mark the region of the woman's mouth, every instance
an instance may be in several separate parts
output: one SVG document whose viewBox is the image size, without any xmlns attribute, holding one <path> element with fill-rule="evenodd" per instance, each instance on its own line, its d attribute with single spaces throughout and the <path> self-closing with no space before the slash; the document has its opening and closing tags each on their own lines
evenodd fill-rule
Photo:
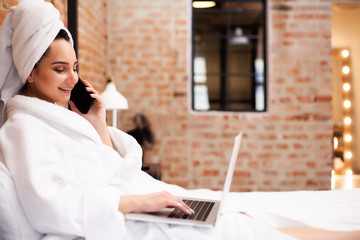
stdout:
<svg viewBox="0 0 360 240">
<path fill-rule="evenodd" d="M 58 87 L 59 89 L 65 92 L 68 92 L 72 90 L 72 88 L 66 88 Z"/>
</svg>

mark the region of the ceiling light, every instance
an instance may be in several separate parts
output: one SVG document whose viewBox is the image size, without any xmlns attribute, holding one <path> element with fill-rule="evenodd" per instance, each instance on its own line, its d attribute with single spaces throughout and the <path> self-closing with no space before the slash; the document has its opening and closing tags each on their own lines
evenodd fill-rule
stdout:
<svg viewBox="0 0 360 240">
<path fill-rule="evenodd" d="M 195 8 L 208 8 L 213 7 L 217 4 L 213 1 L 194 1 L 192 5 Z"/>
<path fill-rule="evenodd" d="M 233 45 L 244 45 L 248 44 L 249 41 L 247 37 L 244 36 L 243 31 L 241 27 L 236 27 L 235 30 L 234 37 L 231 38 L 230 43 Z"/>
</svg>

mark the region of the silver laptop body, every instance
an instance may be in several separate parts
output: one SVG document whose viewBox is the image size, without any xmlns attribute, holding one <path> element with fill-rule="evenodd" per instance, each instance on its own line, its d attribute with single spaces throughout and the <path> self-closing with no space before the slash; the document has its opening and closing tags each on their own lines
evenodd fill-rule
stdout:
<svg viewBox="0 0 360 240">
<path fill-rule="evenodd" d="M 211 227 L 215 226 L 216 220 L 221 212 L 223 203 L 224 203 L 228 193 L 230 190 L 231 183 L 236 163 L 242 137 L 242 132 L 240 132 L 235 138 L 234 144 L 231 156 L 223 189 L 221 201 L 217 200 L 183 197 L 179 197 L 195 211 L 195 214 L 191 215 L 187 215 L 182 212 L 176 208 L 165 208 L 160 211 L 156 212 L 143 212 L 137 211 L 125 214 L 125 219 L 129 220 L 133 220 L 164 223 L 181 225 L 185 225 L 203 227 Z M 202 210 L 200 210 L 200 205 L 202 205 Z"/>
</svg>

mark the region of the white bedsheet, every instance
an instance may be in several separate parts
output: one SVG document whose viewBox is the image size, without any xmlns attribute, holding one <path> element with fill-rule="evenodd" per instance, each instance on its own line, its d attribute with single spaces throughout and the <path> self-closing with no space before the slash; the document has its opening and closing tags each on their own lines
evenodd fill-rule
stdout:
<svg viewBox="0 0 360 240">
<path fill-rule="evenodd" d="M 276 192 L 262 192 L 240 193 L 233 193 L 227 204 L 226 208 L 231 211 L 242 205 L 244 211 L 267 224 L 274 227 L 308 226 L 330 230 L 339 231 L 343 231 L 360 230 L 360 189 L 344 190 L 312 191 Z"/>
<path fill-rule="evenodd" d="M 128 221 L 127 223 L 128 233 L 125 239 L 144 239 L 163 240 L 161 239 L 182 240 L 186 239 L 193 240 L 210 240 L 249 239 L 254 240 L 258 239 L 275 240 L 289 240 L 294 238 L 285 235 L 261 223 L 242 214 L 232 213 L 231 214 L 227 214 L 221 217 L 215 228 L 204 228 L 181 226 L 153 223 L 147 223 Z"/>
<path fill-rule="evenodd" d="M 360 189 L 353 189 L 349 190 L 309 191 L 277 192 L 265 192 L 229 193 L 223 212 L 215 228 L 209 229 L 162 224 L 127 221 L 126 225 L 128 230 L 127 239 L 245 239 L 294 239 L 281 233 L 274 229 L 278 227 L 293 227 L 306 226 L 331 230 L 343 231 L 360 230 Z M 133 189 L 140 188 L 142 192 L 146 189 L 151 192 L 165 189 L 176 195 L 207 198 L 214 199 L 220 199 L 222 192 L 202 189 L 194 190 L 186 190 L 179 187 L 158 182 L 155 185 L 153 180 L 145 181 L 148 176 L 141 174 L 136 180 L 143 184 L 148 181 L 149 186 L 139 186 L 136 181 L 133 184 Z M 245 212 L 253 217 L 252 219 L 238 212 Z"/>
<path fill-rule="evenodd" d="M 167 239 L 176 240 L 180 239 L 195 240 L 203 239 L 208 240 L 214 240 L 223 239 L 230 240 L 234 239 L 265 240 L 290 240 L 294 238 L 281 233 L 274 228 L 304 226 L 338 231 L 345 231 L 360 230 L 360 189 L 318 191 L 265 192 L 247 192 L 245 193 L 233 192 L 229 194 L 221 216 L 214 228 L 202 228 L 170 225 L 166 224 L 141 222 L 137 221 L 126 221 L 126 225 L 127 233 L 125 239 L 129 240 L 133 239 L 160 240 Z M 166 189 L 168 191 L 179 196 L 197 197 L 215 199 L 220 199 L 221 195 L 221 191 L 213 191 L 205 189 L 187 190 L 180 187 L 154 180 L 146 174 L 141 173 L 132 184 L 131 188 L 133 192 L 137 190 L 143 194 L 146 188 L 148 193 Z M 57 236 L 47 236 L 42 240 L 65 240 L 64 238 Z M 251 218 L 238 212 L 245 212 L 254 218 Z M 144 182 L 149 184 L 144 186 Z"/>
</svg>

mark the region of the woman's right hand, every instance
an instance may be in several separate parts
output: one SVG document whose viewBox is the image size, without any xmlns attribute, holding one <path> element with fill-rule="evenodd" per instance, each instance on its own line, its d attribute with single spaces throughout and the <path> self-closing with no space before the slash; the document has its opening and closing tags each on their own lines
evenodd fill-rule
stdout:
<svg viewBox="0 0 360 240">
<path fill-rule="evenodd" d="M 166 207 L 174 207 L 178 208 L 185 213 L 189 215 L 195 213 L 191 208 L 182 201 L 176 197 L 165 191 L 160 192 L 141 195 L 132 195 L 122 196 L 120 200 L 119 206 L 119 210 L 124 214 L 138 210 L 145 212 L 155 212 L 160 210 Z"/>
</svg>

